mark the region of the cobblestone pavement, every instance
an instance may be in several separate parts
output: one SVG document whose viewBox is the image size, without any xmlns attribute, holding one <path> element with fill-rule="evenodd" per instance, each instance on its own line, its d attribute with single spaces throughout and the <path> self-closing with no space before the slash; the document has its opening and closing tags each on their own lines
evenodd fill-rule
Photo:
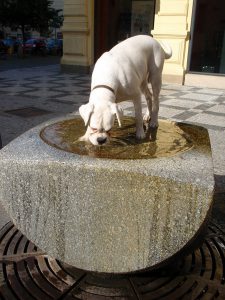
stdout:
<svg viewBox="0 0 225 300">
<path fill-rule="evenodd" d="M 90 89 L 90 76 L 86 75 L 61 73 L 59 64 L 32 67 L 3 69 L 0 73 L 0 132 L 2 137 L 3 147 L 13 139 L 30 128 L 48 119 L 58 116 L 76 111 L 81 104 L 87 102 Z M 219 191 L 225 192 L 225 90 L 223 90 L 164 84 L 162 88 L 160 99 L 160 118 L 201 125 L 209 129 L 212 147 L 214 163 L 214 170 L 218 192 Z M 133 106 L 131 102 L 124 102 L 122 105 L 126 115 L 133 115 Z"/>
</svg>

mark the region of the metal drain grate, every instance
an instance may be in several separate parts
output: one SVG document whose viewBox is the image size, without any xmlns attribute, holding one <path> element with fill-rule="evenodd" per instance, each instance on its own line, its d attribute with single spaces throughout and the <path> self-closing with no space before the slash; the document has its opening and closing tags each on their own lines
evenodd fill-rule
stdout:
<svg viewBox="0 0 225 300">
<path fill-rule="evenodd" d="M 208 232 L 203 245 L 174 265 L 154 272 L 148 272 L 124 276 L 102 276 L 86 272 L 67 265 L 49 257 L 42 252 L 24 236 L 18 231 L 12 223 L 8 223 L 0 232 L 0 299 L 14 300 L 15 299 L 26 300 L 37 299 L 35 300 L 66 299 L 104 300 L 111 299 L 117 300 L 124 299 L 142 299 L 151 300 L 155 299 L 172 300 L 180 299 L 184 300 L 201 299 L 205 300 L 214 299 L 225 299 L 225 233 L 219 226 L 214 223 L 210 223 Z"/>
</svg>

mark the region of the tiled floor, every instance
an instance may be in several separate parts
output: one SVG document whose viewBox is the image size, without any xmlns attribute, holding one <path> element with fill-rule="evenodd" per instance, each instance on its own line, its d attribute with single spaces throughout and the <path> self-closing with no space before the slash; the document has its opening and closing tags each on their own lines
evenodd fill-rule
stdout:
<svg viewBox="0 0 225 300">
<path fill-rule="evenodd" d="M 2 99 L 11 96 L 23 97 L 29 101 L 33 102 L 36 98 L 36 105 L 45 105 L 46 101 L 50 100 L 48 106 L 52 107 L 52 112 L 55 113 L 55 103 L 64 104 L 71 107 L 71 111 L 82 103 L 87 102 L 90 89 L 90 76 L 86 75 L 70 74 L 61 74 L 57 65 L 52 66 L 44 67 L 29 68 L 21 70 L 7 71 L 0 73 L 0 93 Z M 169 118 L 177 121 L 194 122 L 212 129 L 223 129 L 225 126 L 225 91 L 219 90 L 182 86 L 164 84 L 161 92 L 160 101 L 160 117 L 165 118 Z M 132 104 L 123 103 L 125 111 L 129 114 L 133 113 Z M 0 105 L 1 113 L 4 113 L 4 105 Z M 18 103 L 19 107 L 25 105 L 24 101 Z M 147 107 L 144 102 L 143 107 Z"/>
</svg>

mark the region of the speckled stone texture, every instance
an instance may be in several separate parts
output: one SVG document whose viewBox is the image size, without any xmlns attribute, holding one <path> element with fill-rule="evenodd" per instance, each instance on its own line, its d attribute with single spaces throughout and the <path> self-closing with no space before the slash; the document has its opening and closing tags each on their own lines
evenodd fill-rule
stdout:
<svg viewBox="0 0 225 300">
<path fill-rule="evenodd" d="M 205 220 L 212 202 L 214 183 L 210 144 L 205 135 L 194 137 L 199 143 L 190 150 L 179 154 L 173 157 L 137 160 L 123 160 L 101 159 L 64 152 L 48 145 L 40 139 L 39 134 L 42 128 L 57 121 L 53 119 L 27 132 L 13 141 L 0 151 L 0 198 L 16 226 L 32 241 L 39 247 L 50 255 L 81 269 L 100 272 L 119 273 L 139 270 L 154 266 L 181 250 L 197 232 Z"/>
</svg>

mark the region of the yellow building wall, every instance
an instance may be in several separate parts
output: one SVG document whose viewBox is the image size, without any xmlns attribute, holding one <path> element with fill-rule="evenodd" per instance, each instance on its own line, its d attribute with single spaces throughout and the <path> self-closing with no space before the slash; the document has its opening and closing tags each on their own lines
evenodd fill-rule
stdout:
<svg viewBox="0 0 225 300">
<path fill-rule="evenodd" d="M 62 29 L 63 35 L 63 56 L 61 62 L 62 69 L 75 71 L 80 72 L 89 72 L 89 68 L 93 63 L 93 50 L 94 42 L 93 44 L 94 24 L 94 0 L 64 0 L 64 21 Z"/>
<path fill-rule="evenodd" d="M 165 62 L 163 73 L 163 81 L 184 84 L 184 76 L 186 71 L 189 45 L 193 0 L 156 0 L 154 30 L 151 32 L 156 39 L 160 41 L 166 41 L 171 45 L 173 52 L 172 58 Z M 62 69 L 72 70 L 79 72 L 89 72 L 90 68 L 94 62 L 94 0 L 64 0 L 64 23 L 62 28 L 64 43 L 63 56 L 61 61 Z"/>
<path fill-rule="evenodd" d="M 190 34 L 191 20 L 192 14 L 193 0 L 156 0 L 155 21 L 154 29 L 152 33 L 155 38 L 160 41 L 167 41 L 172 48 L 173 52 L 172 58 L 165 62 L 163 73 L 163 80 L 167 82 L 171 82 L 183 84 L 184 82 L 184 78 L 187 66 L 188 51 L 189 47 Z"/>
</svg>

